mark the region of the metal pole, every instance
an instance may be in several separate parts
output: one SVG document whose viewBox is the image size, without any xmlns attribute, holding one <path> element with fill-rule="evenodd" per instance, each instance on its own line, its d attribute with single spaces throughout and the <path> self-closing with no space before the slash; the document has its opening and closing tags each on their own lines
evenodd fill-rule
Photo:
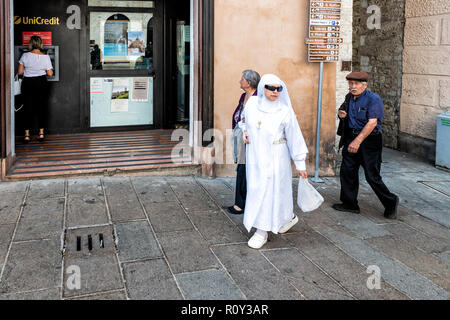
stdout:
<svg viewBox="0 0 450 320">
<path fill-rule="evenodd" d="M 315 169 L 315 177 L 310 180 L 317 183 L 323 183 L 324 181 L 323 179 L 319 178 L 319 171 L 320 149 L 320 145 L 321 127 L 321 123 L 322 101 L 323 78 L 323 73 L 324 63 L 320 62 L 319 80 L 318 101 L 317 123 L 316 138 L 316 146 Z"/>
</svg>

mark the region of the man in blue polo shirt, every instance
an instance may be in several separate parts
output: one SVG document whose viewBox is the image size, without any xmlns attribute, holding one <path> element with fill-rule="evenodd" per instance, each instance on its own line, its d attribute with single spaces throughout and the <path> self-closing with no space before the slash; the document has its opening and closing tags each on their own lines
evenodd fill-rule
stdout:
<svg viewBox="0 0 450 320">
<path fill-rule="evenodd" d="M 382 158 L 382 120 L 384 116 L 384 109 L 382 100 L 378 95 L 367 90 L 369 78 L 368 74 L 364 72 L 351 72 L 347 77 L 350 92 L 347 96 L 338 113 L 340 120 L 338 133 L 341 137 L 339 147 L 343 147 L 341 168 L 340 172 L 341 190 L 340 199 L 343 203 L 332 205 L 335 210 L 357 213 L 360 213 L 357 198 L 359 186 L 359 167 L 363 167 L 366 179 L 369 184 L 385 208 L 384 216 L 389 219 L 396 219 L 399 198 L 390 192 L 383 182 L 380 173 Z"/>
</svg>

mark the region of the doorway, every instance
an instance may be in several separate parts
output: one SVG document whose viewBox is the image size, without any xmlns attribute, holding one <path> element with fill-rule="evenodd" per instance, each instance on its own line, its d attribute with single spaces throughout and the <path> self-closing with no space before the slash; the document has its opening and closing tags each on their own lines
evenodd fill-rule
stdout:
<svg viewBox="0 0 450 320">
<path fill-rule="evenodd" d="M 163 84 L 159 80 L 162 70 L 161 56 L 163 27 L 161 23 L 162 19 L 162 1 L 130 1 L 126 3 L 114 1 L 88 0 L 88 26 L 87 30 L 88 38 L 87 95 L 86 114 L 89 114 L 89 131 L 103 131 L 136 130 L 162 128 L 162 105 L 164 100 L 161 94 Z"/>
</svg>

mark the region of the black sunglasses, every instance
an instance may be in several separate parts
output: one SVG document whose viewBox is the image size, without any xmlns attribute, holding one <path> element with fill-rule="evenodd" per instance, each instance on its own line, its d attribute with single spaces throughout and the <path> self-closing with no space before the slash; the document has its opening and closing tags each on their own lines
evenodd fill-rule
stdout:
<svg viewBox="0 0 450 320">
<path fill-rule="evenodd" d="M 267 85 L 265 85 L 265 89 L 267 89 L 271 91 L 276 91 L 281 92 L 283 91 L 283 87 L 282 86 L 278 87 Z"/>
</svg>

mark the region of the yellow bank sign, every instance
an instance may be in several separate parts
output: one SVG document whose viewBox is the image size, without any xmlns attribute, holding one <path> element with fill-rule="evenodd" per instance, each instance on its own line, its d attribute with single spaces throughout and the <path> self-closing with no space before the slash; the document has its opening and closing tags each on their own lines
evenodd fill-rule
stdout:
<svg viewBox="0 0 450 320">
<path fill-rule="evenodd" d="M 37 17 L 27 17 L 15 16 L 14 19 L 14 24 L 19 25 L 19 24 L 28 25 L 59 25 L 60 23 L 60 18 L 58 17 L 47 18 Z"/>
</svg>

